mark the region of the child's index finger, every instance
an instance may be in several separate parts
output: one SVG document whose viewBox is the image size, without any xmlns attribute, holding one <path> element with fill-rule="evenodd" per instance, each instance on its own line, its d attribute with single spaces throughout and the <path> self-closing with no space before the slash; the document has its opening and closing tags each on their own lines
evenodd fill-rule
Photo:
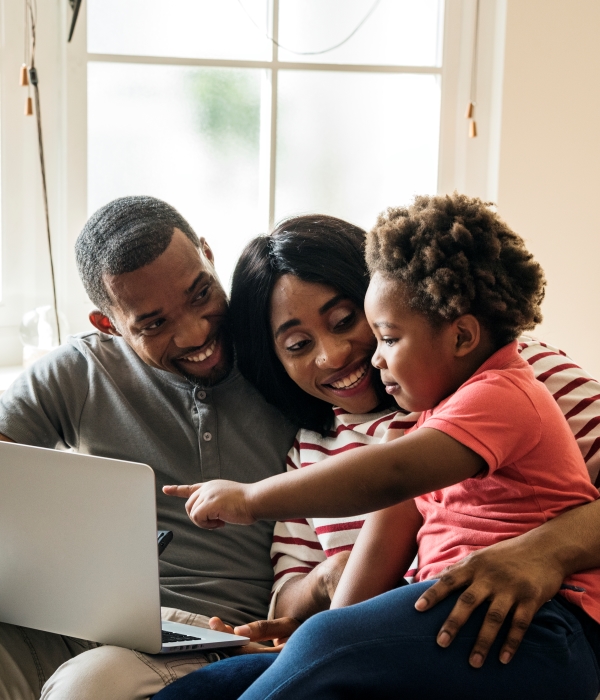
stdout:
<svg viewBox="0 0 600 700">
<path fill-rule="evenodd" d="M 197 489 L 199 485 L 165 485 L 162 490 L 166 495 L 171 496 L 183 498 L 189 498 Z"/>
</svg>

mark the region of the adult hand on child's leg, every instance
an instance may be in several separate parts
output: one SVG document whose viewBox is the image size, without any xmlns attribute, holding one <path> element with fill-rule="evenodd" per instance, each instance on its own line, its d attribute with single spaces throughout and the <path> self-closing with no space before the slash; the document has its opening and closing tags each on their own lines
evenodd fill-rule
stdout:
<svg viewBox="0 0 600 700">
<path fill-rule="evenodd" d="M 459 562 L 444 569 L 439 580 L 420 597 L 415 606 L 420 611 L 428 610 L 445 598 L 453 591 L 466 587 L 440 630 L 437 641 L 440 646 L 446 647 L 452 642 L 475 609 L 487 600 L 491 602 L 468 662 L 476 668 L 482 665 L 506 618 L 512 613 L 511 625 L 500 651 L 500 661 L 507 664 L 516 652 L 534 616 L 541 606 L 557 593 L 565 577 L 565 571 L 541 548 L 532 548 L 527 539 L 515 538 L 491 546 L 473 553 Z"/>
</svg>

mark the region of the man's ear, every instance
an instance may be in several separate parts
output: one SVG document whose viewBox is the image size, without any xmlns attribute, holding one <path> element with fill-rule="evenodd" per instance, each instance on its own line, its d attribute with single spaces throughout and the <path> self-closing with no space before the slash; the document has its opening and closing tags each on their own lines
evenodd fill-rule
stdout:
<svg viewBox="0 0 600 700">
<path fill-rule="evenodd" d="M 455 357 L 464 357 L 473 351 L 479 346 L 481 339 L 481 327 L 479 322 L 476 317 L 470 314 L 466 314 L 456 319 L 452 325 L 454 330 L 455 346 Z"/>
<path fill-rule="evenodd" d="M 210 247 L 205 239 L 202 236 L 200 239 L 200 247 L 203 253 L 208 260 L 214 265 L 214 255 Z"/>
<path fill-rule="evenodd" d="M 109 317 L 108 317 L 100 311 L 95 308 L 89 315 L 89 319 L 91 323 L 95 328 L 104 333 L 117 336 L 122 336 L 115 327 Z"/>
</svg>

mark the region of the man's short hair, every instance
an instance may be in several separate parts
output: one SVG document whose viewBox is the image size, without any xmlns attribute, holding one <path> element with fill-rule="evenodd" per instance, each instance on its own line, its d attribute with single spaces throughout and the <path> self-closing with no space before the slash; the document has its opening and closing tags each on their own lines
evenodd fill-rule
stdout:
<svg viewBox="0 0 600 700">
<path fill-rule="evenodd" d="M 104 275 L 118 275 L 134 271 L 153 262 L 166 250 L 172 239 L 175 227 L 181 230 L 196 247 L 200 247 L 200 241 L 188 222 L 170 205 L 156 198 L 145 196 L 131 196 L 113 200 L 93 214 L 85 225 L 77 239 L 75 246 L 76 259 L 79 273 L 89 298 L 107 316 L 112 303 L 103 280 Z"/>
</svg>

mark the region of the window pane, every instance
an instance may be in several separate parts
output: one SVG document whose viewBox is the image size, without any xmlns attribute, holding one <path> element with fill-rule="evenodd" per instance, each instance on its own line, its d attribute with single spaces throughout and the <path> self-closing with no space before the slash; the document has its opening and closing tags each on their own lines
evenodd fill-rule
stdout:
<svg viewBox="0 0 600 700">
<path fill-rule="evenodd" d="M 88 66 L 88 205 L 90 213 L 116 197 L 141 194 L 159 197 L 177 208 L 199 235 L 206 237 L 214 252 L 219 273 L 226 287 L 238 254 L 247 239 L 265 227 L 259 217 L 259 148 L 261 71 L 224 68 L 195 68 L 91 62 Z"/>
<path fill-rule="evenodd" d="M 267 29 L 268 0 L 243 0 L 245 11 L 236 0 L 88 0 L 88 52 L 182 57 L 193 58 L 250 59 L 259 60 L 271 58 L 271 42 L 264 37 Z M 258 28 L 253 24 L 248 15 L 252 17 Z"/>
<path fill-rule="evenodd" d="M 344 218 L 364 227 L 372 227 L 378 213 L 389 206 L 407 203 L 414 194 L 435 193 L 437 188 L 437 173 L 440 91 L 438 76 L 414 74 L 383 74 L 283 71 L 279 75 L 279 113 L 276 204 L 276 218 L 300 212 L 326 213 Z"/>
<path fill-rule="evenodd" d="M 350 39 L 340 47 L 324 54 L 304 56 L 280 48 L 279 57 L 281 61 L 396 65 L 408 65 L 436 66 L 441 65 L 441 48 L 443 0 L 382 0 L 373 13 Z M 346 38 L 357 26 L 373 5 L 373 0 L 280 0 L 279 44 L 296 52 L 321 51 L 335 45 Z"/>
</svg>

